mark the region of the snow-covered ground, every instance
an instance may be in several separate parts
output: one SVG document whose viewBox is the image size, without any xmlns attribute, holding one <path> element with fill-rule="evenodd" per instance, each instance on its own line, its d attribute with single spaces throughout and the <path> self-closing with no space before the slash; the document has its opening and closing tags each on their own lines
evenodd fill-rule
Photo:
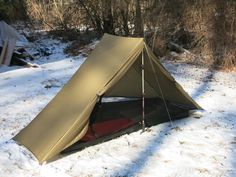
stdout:
<svg viewBox="0 0 236 177">
<path fill-rule="evenodd" d="M 16 144 L 11 138 L 15 135 L 35 117 L 69 79 L 85 59 L 81 56 L 70 58 L 66 57 L 62 52 L 66 44 L 61 44 L 56 41 L 51 40 L 53 46 L 57 46 L 48 59 L 43 58 L 37 62 L 41 66 L 37 68 L 0 67 L 0 177 L 55 177 L 93 177 L 97 176 L 102 177 L 149 176 L 158 177 L 185 177 L 189 176 L 194 177 L 236 177 L 236 73 L 214 72 L 208 70 L 204 68 L 200 68 L 190 65 L 170 63 L 164 63 L 167 68 L 185 89 L 205 110 L 202 114 L 201 118 L 197 119 L 193 116 L 189 118 L 172 122 L 175 127 L 171 127 L 169 122 L 152 127 L 150 132 L 145 132 L 140 135 L 140 131 L 94 146 L 85 149 L 81 151 L 47 164 L 39 165 L 36 159 L 23 147 Z"/>
</svg>

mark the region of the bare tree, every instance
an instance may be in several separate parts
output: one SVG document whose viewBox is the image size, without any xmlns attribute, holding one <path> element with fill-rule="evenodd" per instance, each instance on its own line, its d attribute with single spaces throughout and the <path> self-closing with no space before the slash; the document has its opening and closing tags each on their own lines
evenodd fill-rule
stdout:
<svg viewBox="0 0 236 177">
<path fill-rule="evenodd" d="M 102 0 L 102 7 L 103 11 L 102 11 L 103 27 L 103 32 L 106 33 L 114 34 L 114 27 L 113 22 L 114 24 L 113 20 L 112 9 L 112 5 L 111 0 Z"/>
<path fill-rule="evenodd" d="M 142 15 L 141 8 L 141 4 L 140 0 L 136 0 L 135 3 L 135 5 L 136 9 L 135 7 L 136 12 L 135 19 L 135 34 L 138 36 L 142 37 L 143 35 L 143 26 Z"/>
</svg>

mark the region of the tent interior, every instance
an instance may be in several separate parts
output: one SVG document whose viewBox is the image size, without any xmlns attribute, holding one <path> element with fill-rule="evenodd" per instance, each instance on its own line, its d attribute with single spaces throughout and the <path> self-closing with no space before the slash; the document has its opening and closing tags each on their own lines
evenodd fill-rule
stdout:
<svg viewBox="0 0 236 177">
<path fill-rule="evenodd" d="M 84 137 L 76 143 L 62 151 L 62 154 L 69 153 L 73 151 L 81 150 L 86 147 L 107 141 L 124 134 L 133 132 L 141 129 L 142 109 L 142 98 L 103 98 L 97 102 L 90 116 L 90 121 L 88 130 Z M 170 121 L 165 105 L 162 99 L 158 98 L 146 98 L 145 101 L 145 123 L 146 127 L 148 127 L 159 124 L 165 122 Z M 172 120 L 180 119 L 188 116 L 188 112 L 190 108 L 182 105 L 167 101 L 166 100 L 167 108 Z"/>
</svg>

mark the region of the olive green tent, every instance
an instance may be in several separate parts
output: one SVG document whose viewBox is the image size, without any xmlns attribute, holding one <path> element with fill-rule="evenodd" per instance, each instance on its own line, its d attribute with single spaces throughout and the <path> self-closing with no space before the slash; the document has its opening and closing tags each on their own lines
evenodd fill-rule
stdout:
<svg viewBox="0 0 236 177">
<path fill-rule="evenodd" d="M 99 128 L 99 124 L 104 125 L 100 127 L 100 133 L 106 129 L 114 129 L 114 132 L 118 132 L 136 125 L 140 128 L 140 120 L 142 109 L 142 103 L 139 98 L 142 98 L 142 69 L 145 73 L 143 82 L 145 90 L 145 114 L 148 126 L 169 120 L 167 114 L 169 111 L 169 117 L 183 117 L 190 110 L 200 108 L 196 102 L 189 96 L 167 71 L 156 57 L 146 45 L 143 38 L 133 38 L 121 37 L 105 34 L 94 50 L 69 81 L 44 109 L 38 114 L 34 120 L 14 137 L 15 140 L 29 149 L 41 163 L 50 159 L 75 143 L 78 142 L 82 144 L 88 141 L 100 142 L 104 140 L 95 141 L 97 136 L 95 133 L 94 138 L 85 137 L 87 133 L 94 134 L 93 129 L 88 127 L 92 124 L 96 124 L 95 127 Z M 137 98 L 130 101 L 110 102 L 98 103 L 101 97 L 122 97 Z M 98 139 L 104 137 L 109 137 L 109 134 L 103 133 Z M 115 119 L 115 124 L 105 123 Z M 118 129 L 114 126 L 121 126 Z"/>
</svg>

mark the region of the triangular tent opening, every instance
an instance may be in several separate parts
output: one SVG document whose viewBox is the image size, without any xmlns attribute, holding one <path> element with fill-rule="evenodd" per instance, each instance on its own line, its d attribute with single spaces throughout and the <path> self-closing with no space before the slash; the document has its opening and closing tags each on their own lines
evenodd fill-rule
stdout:
<svg viewBox="0 0 236 177">
<path fill-rule="evenodd" d="M 105 34 L 94 50 L 69 81 L 46 107 L 38 114 L 34 120 L 14 137 L 15 140 L 29 149 L 41 163 L 50 159 L 61 152 L 66 152 L 81 149 L 87 146 L 108 140 L 126 133 L 132 132 L 141 128 L 140 124 L 142 109 L 142 83 L 141 65 L 142 57 L 144 57 L 144 64 L 145 110 L 145 119 L 147 127 L 163 122 L 169 121 L 169 117 L 167 113 L 167 109 L 172 119 L 182 118 L 187 116 L 189 110 L 201 108 L 182 88 L 166 70 L 157 58 L 145 44 L 143 38 L 131 38 L 121 37 Z M 121 98 L 115 101 L 114 97 Z"/>
</svg>

